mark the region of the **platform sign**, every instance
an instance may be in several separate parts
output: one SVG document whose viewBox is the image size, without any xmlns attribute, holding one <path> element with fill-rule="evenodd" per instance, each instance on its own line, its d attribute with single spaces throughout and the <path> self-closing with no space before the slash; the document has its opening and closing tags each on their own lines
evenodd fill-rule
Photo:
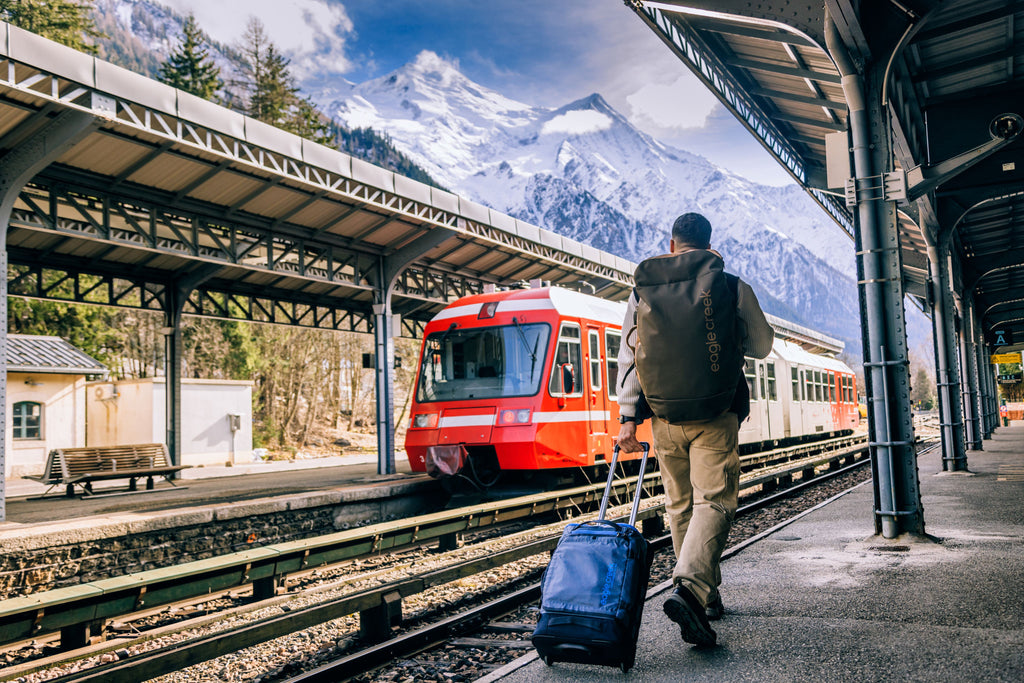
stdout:
<svg viewBox="0 0 1024 683">
<path fill-rule="evenodd" d="M 1018 364 L 1022 362 L 1021 356 L 1021 352 L 1017 352 L 998 354 L 990 354 L 990 360 L 991 364 L 1007 364 L 1016 363 Z"/>
<path fill-rule="evenodd" d="M 1018 373 L 1006 374 L 998 374 L 998 384 L 1006 385 L 1007 384 L 1016 384 L 1021 382 L 1022 378 L 1022 375 L 1019 371 Z"/>
<path fill-rule="evenodd" d="M 1013 339 L 1011 330 L 1002 328 L 997 328 L 988 332 L 988 341 L 990 345 L 997 348 L 1013 344 Z"/>
</svg>

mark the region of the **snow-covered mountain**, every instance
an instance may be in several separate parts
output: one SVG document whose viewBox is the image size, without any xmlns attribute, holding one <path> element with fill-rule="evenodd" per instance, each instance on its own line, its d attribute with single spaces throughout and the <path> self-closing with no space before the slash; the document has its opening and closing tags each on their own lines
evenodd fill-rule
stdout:
<svg viewBox="0 0 1024 683">
<path fill-rule="evenodd" d="M 727 267 L 753 284 L 766 310 L 843 339 L 854 356 L 859 353 L 858 315 L 852 242 L 798 186 L 772 187 L 757 184 L 716 166 L 702 157 L 665 145 L 640 131 L 596 93 L 553 110 L 513 101 L 466 78 L 453 64 L 426 50 L 413 62 L 392 73 L 361 84 L 339 84 L 311 94 L 326 113 L 350 127 L 367 126 L 388 133 L 392 141 L 450 189 L 490 207 L 636 261 L 666 250 L 672 221 L 686 210 L 703 212 L 714 225 L 713 243 L 725 255 Z"/>
<path fill-rule="evenodd" d="M 681 212 L 701 211 L 714 225 L 713 245 L 725 255 L 727 268 L 753 284 L 765 310 L 844 340 L 851 355 L 861 353 L 852 243 L 798 185 L 779 188 L 756 184 L 691 153 L 665 145 L 638 130 L 597 93 L 552 110 L 515 101 L 466 78 L 454 64 L 426 50 L 411 63 L 393 73 L 363 83 L 310 81 L 303 90 L 329 115 L 348 127 L 370 127 L 389 136 L 391 141 L 448 189 L 501 211 L 635 261 L 666 250 L 671 223 Z M 113 35 L 105 49 L 140 67 L 161 63 L 180 39 L 183 18 L 150 0 L 96 0 L 103 31 Z M 234 77 L 238 55 L 229 47 L 213 44 L 210 50 L 226 81 Z"/>
</svg>

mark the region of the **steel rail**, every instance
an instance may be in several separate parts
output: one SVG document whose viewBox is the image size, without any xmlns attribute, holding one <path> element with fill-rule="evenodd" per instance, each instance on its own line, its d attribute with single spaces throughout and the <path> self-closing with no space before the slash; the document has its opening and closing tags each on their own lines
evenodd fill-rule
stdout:
<svg viewBox="0 0 1024 683">
<path fill-rule="evenodd" d="M 280 580 L 291 574 L 358 558 L 435 542 L 458 534 L 546 513 L 589 509 L 598 503 L 604 487 L 602 483 L 483 504 L 367 526 L 318 537 L 275 544 L 164 568 L 145 571 L 8 599 L 0 605 L 0 645 L 59 631 L 73 641 L 85 640 L 81 630 L 96 622 L 133 613 L 143 606 L 150 607 L 205 595 L 211 592 L 252 584 L 256 594 L 269 597 Z M 618 480 L 612 490 L 617 501 L 626 490 L 627 480 Z M 645 486 L 654 485 L 657 474 L 652 472 L 645 480 Z"/>
<path fill-rule="evenodd" d="M 308 627 L 357 613 L 365 629 L 379 634 L 389 632 L 394 616 L 385 606 L 397 604 L 399 620 L 401 599 L 440 585 L 553 549 L 559 540 L 559 533 L 513 548 L 427 572 L 420 575 L 349 595 L 253 624 L 190 640 L 126 660 L 93 668 L 85 672 L 60 677 L 58 681 L 136 681 L 170 672 Z M 783 477 L 802 470 L 805 477 L 798 486 L 805 487 L 819 483 L 867 462 L 866 458 L 846 468 L 833 470 L 808 479 L 806 462 L 786 472 L 780 471 L 776 476 Z M 640 511 L 639 519 L 660 518 L 665 505 L 658 504 Z M 821 460 L 821 465 L 851 457 L 857 453 L 847 451 L 835 453 Z M 767 504 L 759 502 L 741 508 L 741 514 Z M 744 490 L 760 484 L 749 479 L 740 488 Z M 30 672 L 31 667 L 17 667 L 16 675 L 23 675 Z M 655 543 L 670 542 L 670 536 L 664 536 Z M 111 645 L 111 649 L 125 647 L 124 642 Z M 792 494 L 791 489 L 780 493 L 776 497 Z"/>
<path fill-rule="evenodd" d="M 332 683 L 350 678 L 370 671 L 389 659 L 405 657 L 430 645 L 436 645 L 450 638 L 464 635 L 479 623 L 479 614 L 502 614 L 540 599 L 541 582 L 537 581 L 513 593 L 480 605 L 465 613 L 461 613 L 332 662 L 326 663 L 312 670 L 287 679 L 284 683 Z M 737 511 L 737 516 L 743 516 L 813 485 L 817 485 L 861 467 L 871 461 L 864 459 L 838 469 L 831 470 L 805 482 L 801 482 L 784 491 L 740 507 Z M 650 541 L 653 551 L 672 547 L 671 535 L 666 534 Z M 731 557 L 739 548 L 734 546 L 726 550 Z M 380 658 L 382 653 L 387 653 L 387 659 Z M 769 532 L 777 530 L 776 524 Z"/>
</svg>

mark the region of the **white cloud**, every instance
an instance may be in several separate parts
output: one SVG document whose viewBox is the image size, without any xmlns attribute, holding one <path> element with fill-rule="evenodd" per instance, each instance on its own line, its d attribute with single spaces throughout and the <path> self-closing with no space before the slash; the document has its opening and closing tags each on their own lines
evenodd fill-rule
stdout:
<svg viewBox="0 0 1024 683">
<path fill-rule="evenodd" d="M 631 117 L 642 125 L 647 124 L 663 130 L 674 129 L 699 128 L 706 126 L 708 117 L 718 103 L 716 97 L 692 76 L 684 74 L 671 83 L 649 83 L 625 98 L 631 109 Z"/>
<path fill-rule="evenodd" d="M 328 0 L 247 0 L 243 3 L 194 0 L 163 0 L 164 4 L 183 14 L 192 13 L 203 30 L 213 38 L 221 42 L 236 46 L 240 43 L 251 15 L 260 19 L 272 41 L 291 61 L 293 75 L 300 80 L 313 74 L 313 70 L 328 65 L 331 73 L 344 74 L 352 67 L 345 53 L 346 39 L 353 30 L 353 24 L 342 5 Z"/>
<path fill-rule="evenodd" d="M 596 111 L 581 110 L 583 111 L 571 111 L 553 118 L 545 123 L 542 128 L 541 134 L 563 133 L 568 134 L 583 134 L 601 131 L 610 128 L 613 122 L 609 116 Z"/>
</svg>

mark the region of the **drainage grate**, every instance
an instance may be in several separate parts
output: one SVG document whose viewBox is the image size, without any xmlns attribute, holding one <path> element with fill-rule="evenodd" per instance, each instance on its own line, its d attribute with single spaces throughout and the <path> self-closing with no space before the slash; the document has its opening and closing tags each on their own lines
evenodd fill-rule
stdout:
<svg viewBox="0 0 1024 683">
<path fill-rule="evenodd" d="M 867 548 L 871 551 L 882 552 L 909 552 L 910 547 L 905 545 L 894 545 L 890 546 L 874 546 Z"/>
</svg>

